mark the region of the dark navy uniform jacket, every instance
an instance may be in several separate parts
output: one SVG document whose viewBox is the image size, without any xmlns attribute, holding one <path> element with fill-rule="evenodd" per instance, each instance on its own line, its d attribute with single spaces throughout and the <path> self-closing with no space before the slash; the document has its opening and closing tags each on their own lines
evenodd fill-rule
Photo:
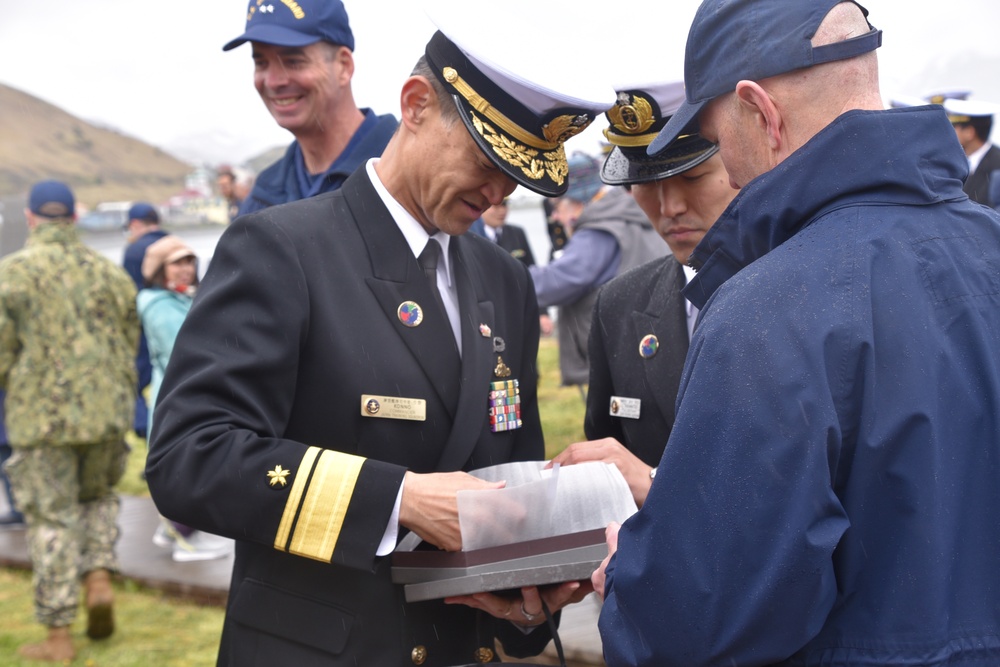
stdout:
<svg viewBox="0 0 1000 667">
<path fill-rule="evenodd" d="M 1000 207 L 1000 201 L 994 199 L 996 187 L 991 185 L 995 177 L 993 173 L 1000 169 L 1000 148 L 992 145 L 985 154 L 974 172 L 971 173 L 965 182 L 963 189 L 970 198 L 982 204 L 995 208 Z"/>
<path fill-rule="evenodd" d="M 462 355 L 459 359 L 446 316 L 439 310 L 419 264 L 362 168 L 339 191 L 240 217 L 223 235 L 194 304 L 180 331 L 161 390 L 146 473 L 154 500 L 164 516 L 238 541 L 219 661 L 220 665 L 410 665 L 417 649 L 427 665 L 469 664 L 499 636 L 513 656 L 538 654 L 551 637 L 543 627 L 529 633 L 464 606 L 435 601 L 407 604 L 400 586 L 390 583 L 389 559 L 374 555 L 387 525 L 404 473 L 467 470 L 517 460 L 540 460 L 545 456 L 535 390 L 539 314 L 527 268 L 490 242 L 469 235 L 451 238 L 450 247 L 461 313 Z M 504 339 L 503 361 L 520 383 L 523 428 L 495 433 L 489 428 L 488 401 L 497 363 L 493 337 Z M 422 420 L 380 417 L 368 403 L 370 395 L 385 405 L 394 400 L 422 401 L 427 413 Z M 423 307 L 423 320 L 415 327 L 402 308 L 411 302 Z"/>
<path fill-rule="evenodd" d="M 686 303 L 680 291 L 685 283 L 683 267 L 670 255 L 645 264 L 619 276 L 602 287 L 595 304 L 589 340 L 590 375 L 584 428 L 587 440 L 614 437 L 649 466 L 657 466 L 673 425 L 676 396 L 688 347 L 688 335 Z M 626 411 L 612 411 L 612 397 L 640 400 L 638 416 Z M 654 335 L 657 342 L 655 353 L 641 352 L 643 340 Z"/>
</svg>

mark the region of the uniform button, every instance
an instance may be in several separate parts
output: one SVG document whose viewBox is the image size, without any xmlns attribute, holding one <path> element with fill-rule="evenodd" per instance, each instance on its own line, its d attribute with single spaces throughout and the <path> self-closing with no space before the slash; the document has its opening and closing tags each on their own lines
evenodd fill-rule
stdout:
<svg viewBox="0 0 1000 667">
<path fill-rule="evenodd" d="M 475 658 L 477 662 L 483 663 L 487 663 L 491 661 L 494 656 L 494 651 L 487 647 L 480 647 L 475 653 Z"/>
<path fill-rule="evenodd" d="M 422 665 L 426 661 L 427 657 L 427 652 L 426 648 L 422 645 L 418 645 L 412 649 L 411 654 L 411 659 L 414 664 L 418 665 Z"/>
</svg>

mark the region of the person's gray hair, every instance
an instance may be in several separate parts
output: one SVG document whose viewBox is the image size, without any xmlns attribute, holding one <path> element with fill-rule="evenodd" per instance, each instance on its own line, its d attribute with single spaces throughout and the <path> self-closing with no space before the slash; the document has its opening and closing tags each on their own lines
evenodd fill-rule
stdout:
<svg viewBox="0 0 1000 667">
<path fill-rule="evenodd" d="M 457 105 L 451 93 L 448 92 L 432 70 L 425 56 L 421 56 L 411 72 L 411 76 L 422 76 L 428 80 L 437 97 L 443 123 L 449 128 L 461 120 Z"/>
</svg>

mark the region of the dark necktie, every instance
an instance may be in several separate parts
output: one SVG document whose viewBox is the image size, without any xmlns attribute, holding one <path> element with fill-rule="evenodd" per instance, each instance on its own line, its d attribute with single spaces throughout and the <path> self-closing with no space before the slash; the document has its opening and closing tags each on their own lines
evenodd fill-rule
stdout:
<svg viewBox="0 0 1000 667">
<path fill-rule="evenodd" d="M 500 245 L 502 239 L 503 231 L 501 227 L 497 227 L 495 231 L 495 242 Z"/>
<path fill-rule="evenodd" d="M 441 253 L 441 247 L 439 243 L 433 239 L 428 239 L 426 246 L 419 256 L 418 261 L 423 270 L 441 313 L 445 318 L 446 323 L 448 320 L 448 314 L 446 310 L 438 287 L 437 278 L 437 268 Z"/>
</svg>

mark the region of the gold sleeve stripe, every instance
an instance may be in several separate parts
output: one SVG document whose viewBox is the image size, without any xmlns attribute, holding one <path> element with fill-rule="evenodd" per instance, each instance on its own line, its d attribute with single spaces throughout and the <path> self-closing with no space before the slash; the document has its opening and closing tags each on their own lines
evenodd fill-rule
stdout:
<svg viewBox="0 0 1000 667">
<path fill-rule="evenodd" d="M 291 553 L 327 562 L 331 560 L 365 458 L 330 450 L 322 450 L 302 501 L 298 519 L 295 524 L 289 549 Z"/>
<path fill-rule="evenodd" d="M 276 535 L 274 545 L 275 549 L 286 552 L 289 538 L 301 500 L 303 494 L 316 459 L 322 450 L 317 447 L 308 447 L 296 471 L 292 487 L 289 493 L 285 508 Z"/>
</svg>

